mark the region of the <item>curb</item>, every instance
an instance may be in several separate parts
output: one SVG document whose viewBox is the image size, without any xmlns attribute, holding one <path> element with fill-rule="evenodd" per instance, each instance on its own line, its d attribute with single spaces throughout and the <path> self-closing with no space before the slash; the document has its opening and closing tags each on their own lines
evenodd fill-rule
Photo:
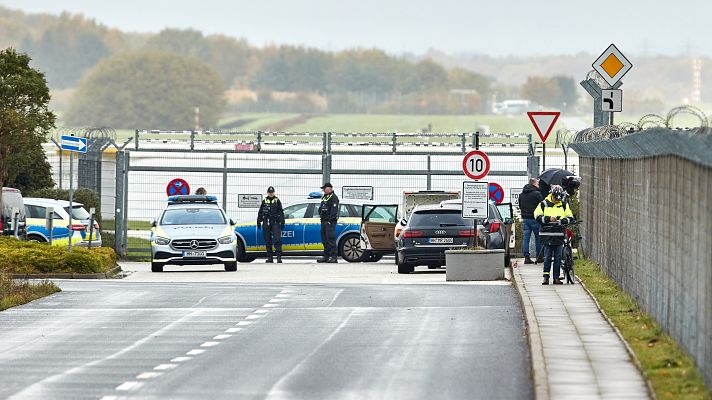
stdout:
<svg viewBox="0 0 712 400">
<path fill-rule="evenodd" d="M 632 349 L 619 330 L 601 307 L 598 301 L 578 275 L 576 275 L 576 279 L 578 279 L 579 283 L 588 295 L 594 302 L 600 313 L 612 328 L 623 344 L 631 359 L 645 380 L 650 399 L 656 400 L 657 398 L 651 383 L 643 370 L 642 365 Z"/>
<path fill-rule="evenodd" d="M 524 312 L 527 335 L 531 357 L 531 372 L 533 376 L 534 386 L 534 393 L 535 399 L 542 400 L 550 399 L 549 392 L 548 375 L 544 358 L 544 351 L 538 325 L 533 307 L 530 299 L 524 286 L 523 281 L 519 275 L 519 268 L 516 264 L 512 269 L 512 280 L 519 296 L 522 307 Z"/>
<path fill-rule="evenodd" d="M 59 273 L 37 274 L 10 274 L 11 279 L 23 279 L 27 280 L 32 279 L 111 279 L 122 270 L 118 265 L 105 273 L 80 274 L 78 273 Z"/>
</svg>

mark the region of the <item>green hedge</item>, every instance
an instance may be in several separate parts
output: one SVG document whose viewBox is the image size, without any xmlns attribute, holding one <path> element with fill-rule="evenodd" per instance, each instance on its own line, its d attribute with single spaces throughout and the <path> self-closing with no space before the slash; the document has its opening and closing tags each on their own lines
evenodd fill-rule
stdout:
<svg viewBox="0 0 712 400">
<path fill-rule="evenodd" d="M 107 272 L 116 266 L 116 257 L 113 249 L 103 247 L 88 249 L 75 246 L 69 254 L 67 248 L 31 242 L 21 241 L 7 237 L 0 237 L 0 272 L 23 274 L 56 273 L 103 273 Z"/>
<path fill-rule="evenodd" d="M 101 224 L 101 204 L 100 199 L 97 193 L 89 189 L 76 189 L 73 194 L 73 201 L 83 204 L 83 206 L 88 212 L 91 208 L 95 208 L 97 221 Z M 32 192 L 30 197 L 45 198 L 57 200 L 62 200 L 69 201 L 69 191 L 64 189 L 54 188 L 44 188 Z"/>
</svg>

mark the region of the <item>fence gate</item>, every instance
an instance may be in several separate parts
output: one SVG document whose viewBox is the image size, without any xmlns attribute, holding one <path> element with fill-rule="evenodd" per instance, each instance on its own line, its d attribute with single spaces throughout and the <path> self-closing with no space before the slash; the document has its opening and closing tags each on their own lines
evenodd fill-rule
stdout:
<svg viewBox="0 0 712 400">
<path fill-rule="evenodd" d="M 149 257 L 150 221 L 157 218 L 165 206 L 167 183 L 173 179 L 181 178 L 189 182 L 191 193 L 203 186 L 209 194 L 217 196 L 229 217 L 237 221 L 256 221 L 256 209 L 239 207 L 238 194 L 264 194 L 268 186 L 274 186 L 280 199 L 286 204 L 305 199 L 310 192 L 318 191 L 323 182 L 330 180 L 339 196 L 344 186 L 373 186 L 375 202 L 401 203 L 403 191 L 432 190 L 460 190 L 465 177 L 461 169 L 462 155 L 478 146 L 490 156 L 491 168 L 486 180 L 499 183 L 505 190 L 505 201 L 509 200 L 510 188 L 520 188 L 527 182 L 530 170 L 534 176 L 538 171 L 530 134 L 493 134 L 481 135 L 474 133 L 443 134 L 234 132 L 158 131 L 136 131 L 130 148 L 118 152 L 116 158 L 116 250 L 121 256 Z"/>
</svg>

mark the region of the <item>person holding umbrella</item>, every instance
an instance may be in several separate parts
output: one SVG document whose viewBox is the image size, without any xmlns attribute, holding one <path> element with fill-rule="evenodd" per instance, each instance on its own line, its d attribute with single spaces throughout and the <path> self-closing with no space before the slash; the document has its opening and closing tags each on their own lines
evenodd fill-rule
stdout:
<svg viewBox="0 0 712 400">
<path fill-rule="evenodd" d="M 555 185 L 551 189 L 551 193 L 541 202 L 534 212 L 534 216 L 537 222 L 541 225 L 540 236 L 544 251 L 543 285 L 548 285 L 551 271 L 552 260 L 553 258 L 554 268 L 553 285 L 563 284 L 560 277 L 560 271 L 563 246 L 566 233 L 564 226 L 574 221 L 574 217 L 568 203 L 563 201 L 566 196 L 565 190 L 561 186 Z"/>
</svg>

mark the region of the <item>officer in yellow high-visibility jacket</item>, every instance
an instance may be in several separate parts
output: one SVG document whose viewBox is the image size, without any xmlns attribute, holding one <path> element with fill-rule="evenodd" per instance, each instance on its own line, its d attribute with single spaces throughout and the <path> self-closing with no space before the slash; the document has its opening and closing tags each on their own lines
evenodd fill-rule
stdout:
<svg viewBox="0 0 712 400">
<path fill-rule="evenodd" d="M 538 205 L 534 212 L 534 216 L 537 222 L 542 225 L 540 232 L 540 237 L 544 252 L 544 275 L 543 285 L 548 285 L 550 276 L 552 257 L 554 264 L 554 270 L 553 285 L 562 284 L 560 277 L 560 270 L 564 240 L 565 240 L 566 230 L 565 225 L 574 222 L 574 217 L 568 203 L 563 201 L 567 194 L 561 186 L 555 185 L 551 189 L 551 193 Z"/>
</svg>

